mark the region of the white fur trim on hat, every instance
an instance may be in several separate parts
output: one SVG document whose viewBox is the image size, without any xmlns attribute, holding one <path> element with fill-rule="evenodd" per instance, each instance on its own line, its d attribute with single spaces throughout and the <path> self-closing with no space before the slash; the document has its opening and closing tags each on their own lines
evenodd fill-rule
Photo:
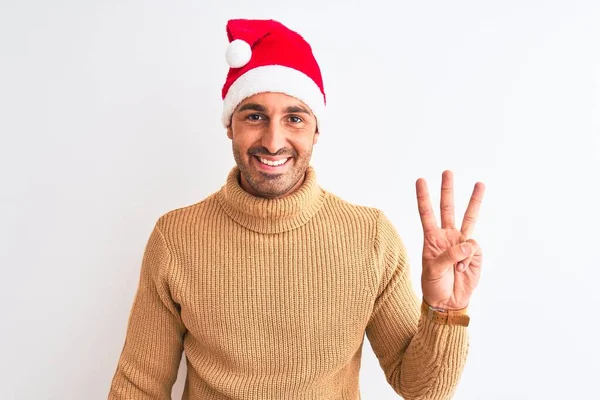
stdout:
<svg viewBox="0 0 600 400">
<path fill-rule="evenodd" d="M 280 92 L 296 98 L 302 101 L 311 109 L 317 120 L 317 126 L 319 126 L 324 116 L 325 106 L 324 97 L 318 86 L 310 77 L 298 70 L 284 66 L 278 65 L 269 65 L 254 68 L 246 72 L 242 75 L 231 85 L 223 102 L 222 125 L 227 128 L 230 124 L 230 119 L 232 114 L 238 105 L 246 98 L 258 93 L 267 92 Z"/>
</svg>

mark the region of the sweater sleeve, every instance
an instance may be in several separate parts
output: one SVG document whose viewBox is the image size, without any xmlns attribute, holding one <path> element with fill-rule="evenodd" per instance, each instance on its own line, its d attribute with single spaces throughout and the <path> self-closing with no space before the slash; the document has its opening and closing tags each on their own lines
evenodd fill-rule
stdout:
<svg viewBox="0 0 600 400">
<path fill-rule="evenodd" d="M 176 380 L 183 349 L 183 338 L 186 331 L 181 319 L 178 305 L 172 300 L 167 282 L 168 269 L 171 258 L 166 242 L 157 222 L 148 240 L 143 256 L 138 287 L 131 310 L 124 344 L 110 388 L 108 399 L 113 400 L 171 399 L 172 386 Z"/>
<path fill-rule="evenodd" d="M 366 329 L 368 339 L 389 383 L 397 393 L 407 400 L 420 399 L 450 399 L 455 391 L 467 358 L 469 343 L 467 328 L 462 326 L 436 324 L 421 315 L 420 302 L 411 286 L 410 268 L 404 244 L 391 223 L 384 214 L 380 212 L 375 247 L 376 261 L 381 268 L 381 276 L 378 293 L 372 313 Z"/>
</svg>

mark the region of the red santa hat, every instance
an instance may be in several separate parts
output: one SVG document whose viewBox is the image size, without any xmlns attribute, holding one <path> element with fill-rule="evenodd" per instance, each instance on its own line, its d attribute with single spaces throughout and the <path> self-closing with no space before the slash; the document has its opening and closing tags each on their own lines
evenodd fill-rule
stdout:
<svg viewBox="0 0 600 400">
<path fill-rule="evenodd" d="M 311 109 L 317 120 L 317 127 L 324 115 L 326 99 L 320 69 L 309 45 L 300 35 L 274 20 L 260 20 L 234 19 L 228 21 L 226 29 L 230 44 L 226 52 L 226 60 L 230 67 L 222 92 L 223 104 L 222 122 L 225 127 L 230 126 L 231 115 L 239 104 L 246 98 L 258 93 L 267 92 L 280 92 L 294 97 L 302 101 Z"/>
</svg>

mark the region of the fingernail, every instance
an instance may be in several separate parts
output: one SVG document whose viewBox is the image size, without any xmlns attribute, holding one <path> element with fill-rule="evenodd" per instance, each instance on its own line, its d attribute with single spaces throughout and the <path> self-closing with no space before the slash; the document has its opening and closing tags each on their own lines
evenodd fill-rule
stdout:
<svg viewBox="0 0 600 400">
<path fill-rule="evenodd" d="M 461 250 L 462 250 L 464 254 L 469 254 L 470 252 L 470 246 L 467 244 L 462 244 L 461 246 Z"/>
<path fill-rule="evenodd" d="M 457 271 L 462 272 L 464 271 L 464 264 L 461 262 L 457 264 Z"/>
</svg>

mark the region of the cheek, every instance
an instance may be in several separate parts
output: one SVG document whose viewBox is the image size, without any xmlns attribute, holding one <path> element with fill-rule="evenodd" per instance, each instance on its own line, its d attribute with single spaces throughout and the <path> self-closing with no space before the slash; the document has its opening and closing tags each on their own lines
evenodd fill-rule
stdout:
<svg viewBox="0 0 600 400">
<path fill-rule="evenodd" d="M 239 152 L 243 154 L 247 153 L 249 146 L 245 141 L 240 139 L 239 136 L 234 136 L 233 140 L 233 145 L 238 151 Z"/>
<path fill-rule="evenodd" d="M 307 136 L 290 141 L 290 143 L 300 155 L 301 154 L 307 153 L 311 151 L 313 146 L 313 139 L 312 135 L 305 135 Z"/>
<path fill-rule="evenodd" d="M 253 139 L 253 135 L 252 131 L 243 126 L 243 124 L 238 122 L 238 123 L 234 120 L 231 126 L 231 138 L 234 147 L 243 151 L 244 152 L 251 146 Z"/>
<path fill-rule="evenodd" d="M 234 149 L 238 152 L 238 154 L 246 159 L 248 156 L 248 152 L 250 148 L 256 147 L 260 147 L 260 141 L 257 142 L 256 135 L 249 135 L 248 132 L 241 133 L 236 131 L 233 137 L 232 141 Z"/>
</svg>

